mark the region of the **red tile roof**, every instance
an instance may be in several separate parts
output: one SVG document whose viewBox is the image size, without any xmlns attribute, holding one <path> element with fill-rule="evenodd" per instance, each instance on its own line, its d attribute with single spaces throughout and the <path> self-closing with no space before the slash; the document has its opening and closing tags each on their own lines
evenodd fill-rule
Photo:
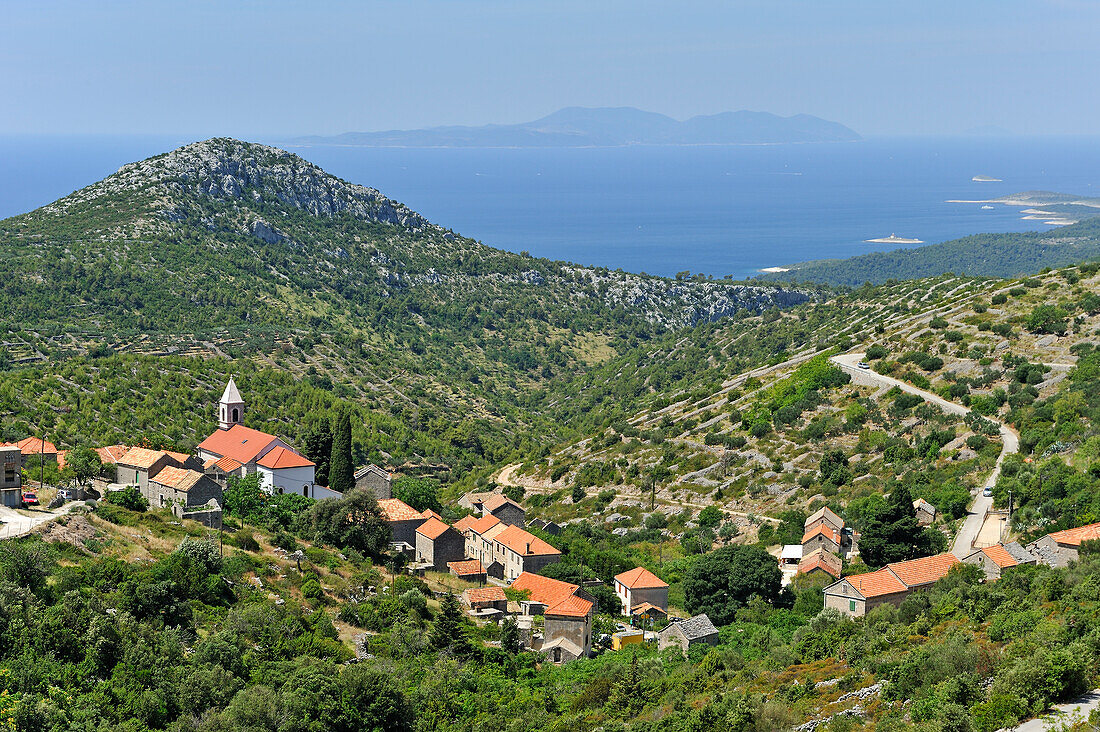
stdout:
<svg viewBox="0 0 1100 732">
<path fill-rule="evenodd" d="M 23 455 L 56 454 L 57 450 L 56 446 L 52 443 L 37 437 L 30 437 L 22 439 L 16 443 Z"/>
<path fill-rule="evenodd" d="M 1049 537 L 1059 544 L 1069 546 L 1079 546 L 1083 541 L 1087 541 L 1100 539 L 1100 523 L 1095 523 L 1086 526 L 1060 531 L 1049 534 Z"/>
<path fill-rule="evenodd" d="M 306 467 L 315 466 L 315 463 L 300 455 L 280 445 L 273 448 L 257 461 L 257 465 L 274 470 L 279 469 Z"/>
<path fill-rule="evenodd" d="M 933 583 L 947 575 L 953 566 L 961 562 L 954 554 L 948 552 L 940 554 L 887 565 L 888 569 L 892 571 L 909 588 Z"/>
<path fill-rule="evenodd" d="M 499 508 L 505 505 L 510 504 L 518 508 L 522 511 L 522 507 L 514 501 L 501 494 L 492 494 L 484 500 L 482 504 L 483 510 L 490 513 L 494 512 Z"/>
<path fill-rule="evenodd" d="M 502 523 L 500 519 L 490 514 L 488 514 L 471 523 L 469 529 L 478 534 L 485 534 L 488 530 Z"/>
<path fill-rule="evenodd" d="M 508 526 L 494 536 L 493 540 L 523 556 L 559 555 L 560 551 L 545 541 L 516 526 Z"/>
<path fill-rule="evenodd" d="M 160 450 L 155 450 L 138 447 L 133 447 L 123 457 L 118 460 L 118 463 L 123 465 L 146 469 L 150 468 L 156 462 L 164 457 L 169 455 L 166 451 Z"/>
<path fill-rule="evenodd" d="M 132 446 L 120 445 L 121 444 L 97 448 L 95 449 L 103 464 L 116 463 L 132 449 Z"/>
<path fill-rule="evenodd" d="M 839 578 L 842 570 L 842 563 L 840 559 L 833 554 L 822 549 L 818 549 L 806 556 L 799 562 L 796 574 L 805 574 L 817 569 L 823 570 L 835 578 Z"/>
<path fill-rule="evenodd" d="M 980 549 L 984 554 L 999 567 L 1003 569 L 1015 566 L 1019 563 L 1001 544 L 991 546 Z"/>
<path fill-rule="evenodd" d="M 641 615 L 655 612 L 667 616 L 667 613 L 664 609 L 652 604 L 648 602 L 644 602 L 633 607 L 630 611 L 632 615 Z"/>
<path fill-rule="evenodd" d="M 908 588 L 888 569 L 884 568 L 876 571 L 858 575 L 847 576 L 843 578 L 858 592 L 865 598 L 869 598 L 903 592 Z"/>
<path fill-rule="evenodd" d="M 416 533 L 423 535 L 429 539 L 434 540 L 438 538 L 449 529 L 452 528 L 449 525 L 435 518 L 428 518 L 416 529 Z"/>
<path fill-rule="evenodd" d="M 638 567 L 621 573 L 615 576 L 614 580 L 631 589 L 644 589 L 668 587 L 668 584 L 644 567 Z"/>
<path fill-rule="evenodd" d="M 226 456 L 224 456 L 214 461 L 213 460 L 213 465 L 226 473 L 234 472 L 242 467 L 242 464 L 233 458 Z"/>
<path fill-rule="evenodd" d="M 159 471 L 151 480 L 156 483 L 162 485 L 184 492 L 188 491 L 205 477 L 202 473 L 174 466 L 166 466 Z"/>
<path fill-rule="evenodd" d="M 802 538 L 802 544 L 806 543 L 818 534 L 823 534 L 834 543 L 839 546 L 841 542 L 840 534 L 828 524 L 822 523 L 807 531 Z"/>
<path fill-rule="evenodd" d="M 523 572 L 511 585 L 512 589 L 528 591 L 530 600 L 546 606 L 545 614 L 575 617 L 588 615 L 593 606 L 592 602 L 575 595 L 580 586 L 527 572 Z"/>
<path fill-rule="evenodd" d="M 409 506 L 399 499 L 390 498 L 377 501 L 379 506 L 385 520 L 391 522 L 417 520 L 422 519 L 421 514 Z"/>
<path fill-rule="evenodd" d="M 454 575 L 459 577 L 473 575 L 478 575 L 485 574 L 486 571 L 480 561 L 476 560 L 467 560 L 451 562 L 446 563 L 449 569 Z"/>
<path fill-rule="evenodd" d="M 495 586 L 480 588 L 470 588 L 464 591 L 464 595 L 468 603 L 472 604 L 477 603 L 498 602 L 508 600 L 502 587 Z"/>
<path fill-rule="evenodd" d="M 425 519 L 429 518 L 433 518 L 437 520 L 442 521 L 443 520 L 441 515 L 430 509 L 425 509 L 420 515 Z"/>
<path fill-rule="evenodd" d="M 227 430 L 218 429 L 199 444 L 198 449 L 219 455 L 232 457 L 243 464 L 251 463 L 278 438 L 274 436 L 244 426 L 236 423 Z"/>
<path fill-rule="evenodd" d="M 464 534 L 468 530 L 470 530 L 477 520 L 472 514 L 461 518 L 454 524 L 454 528 Z"/>
</svg>

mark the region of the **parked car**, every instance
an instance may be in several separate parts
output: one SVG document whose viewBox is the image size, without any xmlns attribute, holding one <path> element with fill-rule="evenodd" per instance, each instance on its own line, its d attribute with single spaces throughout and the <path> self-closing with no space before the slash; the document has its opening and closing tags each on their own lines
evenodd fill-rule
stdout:
<svg viewBox="0 0 1100 732">
<path fill-rule="evenodd" d="M 36 493 L 27 491 L 22 494 L 22 500 L 24 504 L 31 505 L 38 505 L 38 498 Z"/>
<path fill-rule="evenodd" d="M 993 491 L 992 487 L 985 487 L 982 495 L 985 497 L 991 497 L 993 493 Z"/>
<path fill-rule="evenodd" d="M 858 364 L 858 368 L 866 370 L 870 369 L 870 365 L 869 363 L 864 361 L 860 361 Z"/>
</svg>

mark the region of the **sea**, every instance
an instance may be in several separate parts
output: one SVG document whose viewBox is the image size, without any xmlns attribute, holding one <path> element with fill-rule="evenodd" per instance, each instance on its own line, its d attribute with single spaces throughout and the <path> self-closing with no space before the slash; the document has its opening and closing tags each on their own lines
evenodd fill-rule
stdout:
<svg viewBox="0 0 1100 732">
<path fill-rule="evenodd" d="M 815 259 L 840 258 L 898 247 L 865 241 L 894 235 L 931 244 L 975 233 L 1054 229 L 1023 217 L 1018 207 L 947 202 L 953 199 L 977 201 L 1029 190 L 1046 190 L 1100 197 L 1100 137 L 986 138 L 982 137 L 924 138 L 873 138 L 851 143 L 737 146 L 645 146 L 567 149 L 390 149 L 296 145 L 264 140 L 292 151 L 347 180 L 376 188 L 439 224 L 494 247 L 588 265 L 670 276 L 683 272 L 741 279 L 758 275 L 762 269 Z M 191 140 L 180 136 L 16 137 L 0 137 L 0 218 L 31 210 L 106 176 L 125 163 L 166 151 Z M 975 175 L 999 178 L 999 182 L 974 182 Z"/>
</svg>

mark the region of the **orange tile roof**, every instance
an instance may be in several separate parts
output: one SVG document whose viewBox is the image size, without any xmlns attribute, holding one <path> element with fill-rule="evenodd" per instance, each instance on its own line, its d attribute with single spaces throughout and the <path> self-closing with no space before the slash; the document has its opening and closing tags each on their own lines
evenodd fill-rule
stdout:
<svg viewBox="0 0 1100 732">
<path fill-rule="evenodd" d="M 57 464 L 59 469 L 64 469 L 67 463 L 67 456 L 69 452 L 68 450 L 58 450 L 56 454 L 56 458 Z"/>
<path fill-rule="evenodd" d="M 806 543 L 818 534 L 823 534 L 829 539 L 839 546 L 841 542 L 841 538 L 838 532 L 827 524 L 823 523 L 816 526 L 805 533 L 802 538 L 802 544 Z"/>
<path fill-rule="evenodd" d="M 494 536 L 493 540 L 507 547 L 521 556 L 559 555 L 560 551 L 545 541 L 516 526 L 508 526 Z"/>
<path fill-rule="evenodd" d="M 224 456 L 212 462 L 214 466 L 227 473 L 233 472 L 241 468 L 242 464 L 238 461 L 228 456 Z"/>
<path fill-rule="evenodd" d="M 159 471 L 151 480 L 158 484 L 173 488 L 173 489 L 186 492 L 192 488 L 206 476 L 196 471 L 174 466 L 166 466 Z"/>
<path fill-rule="evenodd" d="M 501 494 L 492 494 L 481 503 L 484 511 L 492 513 L 504 505 L 510 504 L 523 510 L 519 504 L 512 500 Z"/>
<path fill-rule="evenodd" d="M 650 613 L 654 611 L 667 616 L 667 612 L 663 609 L 648 602 L 644 602 L 633 607 L 630 611 L 632 615 L 638 615 Z"/>
<path fill-rule="evenodd" d="M 429 518 L 433 518 L 437 520 L 442 521 L 443 520 L 441 515 L 430 509 L 425 509 L 420 515 L 425 519 Z"/>
<path fill-rule="evenodd" d="M 888 569 L 884 568 L 876 571 L 858 575 L 847 576 L 843 578 L 861 595 L 865 598 L 869 598 L 897 593 L 905 591 L 907 587 Z"/>
<path fill-rule="evenodd" d="M 574 595 L 580 588 L 576 585 L 524 571 L 511 585 L 512 589 L 529 591 L 530 600 L 546 606 L 546 615 L 585 616 L 592 610 L 592 602 Z"/>
<path fill-rule="evenodd" d="M 826 572 L 835 578 L 839 578 L 842 570 L 842 563 L 840 559 L 833 554 L 822 549 L 818 549 L 806 556 L 799 562 L 796 574 L 806 574 L 816 569 L 820 569 Z"/>
<path fill-rule="evenodd" d="M 128 466 L 147 469 L 163 457 L 169 454 L 165 451 L 148 449 L 139 447 L 133 447 L 123 457 L 119 459 L 118 463 Z"/>
<path fill-rule="evenodd" d="M 468 530 L 470 530 L 477 520 L 472 514 L 461 518 L 454 524 L 454 528 L 464 534 Z"/>
<path fill-rule="evenodd" d="M 1049 534 L 1049 537 L 1059 544 L 1070 546 L 1079 546 L 1083 541 L 1087 541 L 1100 539 L 1100 523 L 1095 523 L 1086 526 L 1060 531 Z"/>
<path fill-rule="evenodd" d="M 500 519 L 490 514 L 488 514 L 470 523 L 470 529 L 475 533 L 484 535 L 489 529 L 502 523 Z"/>
<path fill-rule="evenodd" d="M 218 429 L 199 444 L 198 449 L 219 455 L 232 457 L 243 464 L 251 463 L 273 442 L 279 438 L 244 426 L 236 423 L 227 430 Z"/>
<path fill-rule="evenodd" d="M 502 587 L 495 586 L 480 588 L 470 588 L 464 591 L 467 601 L 472 604 L 474 603 L 506 601 L 507 598 Z"/>
<path fill-rule="evenodd" d="M 392 522 L 403 521 L 418 520 L 422 518 L 419 513 L 399 499 L 387 499 L 379 500 L 378 504 L 385 520 Z"/>
<path fill-rule="evenodd" d="M 614 580 L 631 589 L 644 589 L 668 587 L 668 584 L 644 567 L 638 567 L 621 573 L 615 576 Z"/>
<path fill-rule="evenodd" d="M 444 533 L 451 528 L 449 525 L 435 518 L 428 518 L 416 529 L 416 533 L 421 534 L 430 539 L 434 540 L 438 538 Z"/>
<path fill-rule="evenodd" d="M 485 574 L 486 571 L 480 561 L 476 560 L 468 560 L 448 562 L 447 566 L 452 573 L 459 577 L 471 575 L 476 575 Z"/>
<path fill-rule="evenodd" d="M 22 454 L 26 455 L 51 454 L 57 454 L 57 447 L 52 443 L 37 437 L 29 437 L 21 440 L 16 443 Z"/>
<path fill-rule="evenodd" d="M 95 449 L 103 464 L 116 463 L 132 449 L 132 446 L 120 445 L 115 445 L 96 448 Z"/>
<path fill-rule="evenodd" d="M 999 544 L 980 549 L 989 559 L 1003 569 L 1015 566 L 1019 563 L 1007 550 L 1003 545 Z"/>
<path fill-rule="evenodd" d="M 257 461 L 257 465 L 274 470 L 279 469 L 305 467 L 312 467 L 316 464 L 301 455 L 300 455 L 280 445 L 273 448 Z"/>
<path fill-rule="evenodd" d="M 941 554 L 890 564 L 886 567 L 891 571 L 909 588 L 930 584 L 946 576 L 953 566 L 961 562 L 953 553 L 946 552 Z"/>
</svg>

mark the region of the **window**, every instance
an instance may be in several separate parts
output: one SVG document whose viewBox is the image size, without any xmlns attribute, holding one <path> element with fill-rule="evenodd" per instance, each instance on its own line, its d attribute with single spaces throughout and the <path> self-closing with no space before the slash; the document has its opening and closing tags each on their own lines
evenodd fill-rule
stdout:
<svg viewBox="0 0 1100 732">
<path fill-rule="evenodd" d="M 856 611 L 856 601 L 854 600 L 850 600 L 849 603 L 849 609 L 852 613 Z"/>
<path fill-rule="evenodd" d="M 234 422 L 238 422 L 239 420 L 239 412 L 237 408 L 232 409 L 232 421 Z"/>
</svg>

